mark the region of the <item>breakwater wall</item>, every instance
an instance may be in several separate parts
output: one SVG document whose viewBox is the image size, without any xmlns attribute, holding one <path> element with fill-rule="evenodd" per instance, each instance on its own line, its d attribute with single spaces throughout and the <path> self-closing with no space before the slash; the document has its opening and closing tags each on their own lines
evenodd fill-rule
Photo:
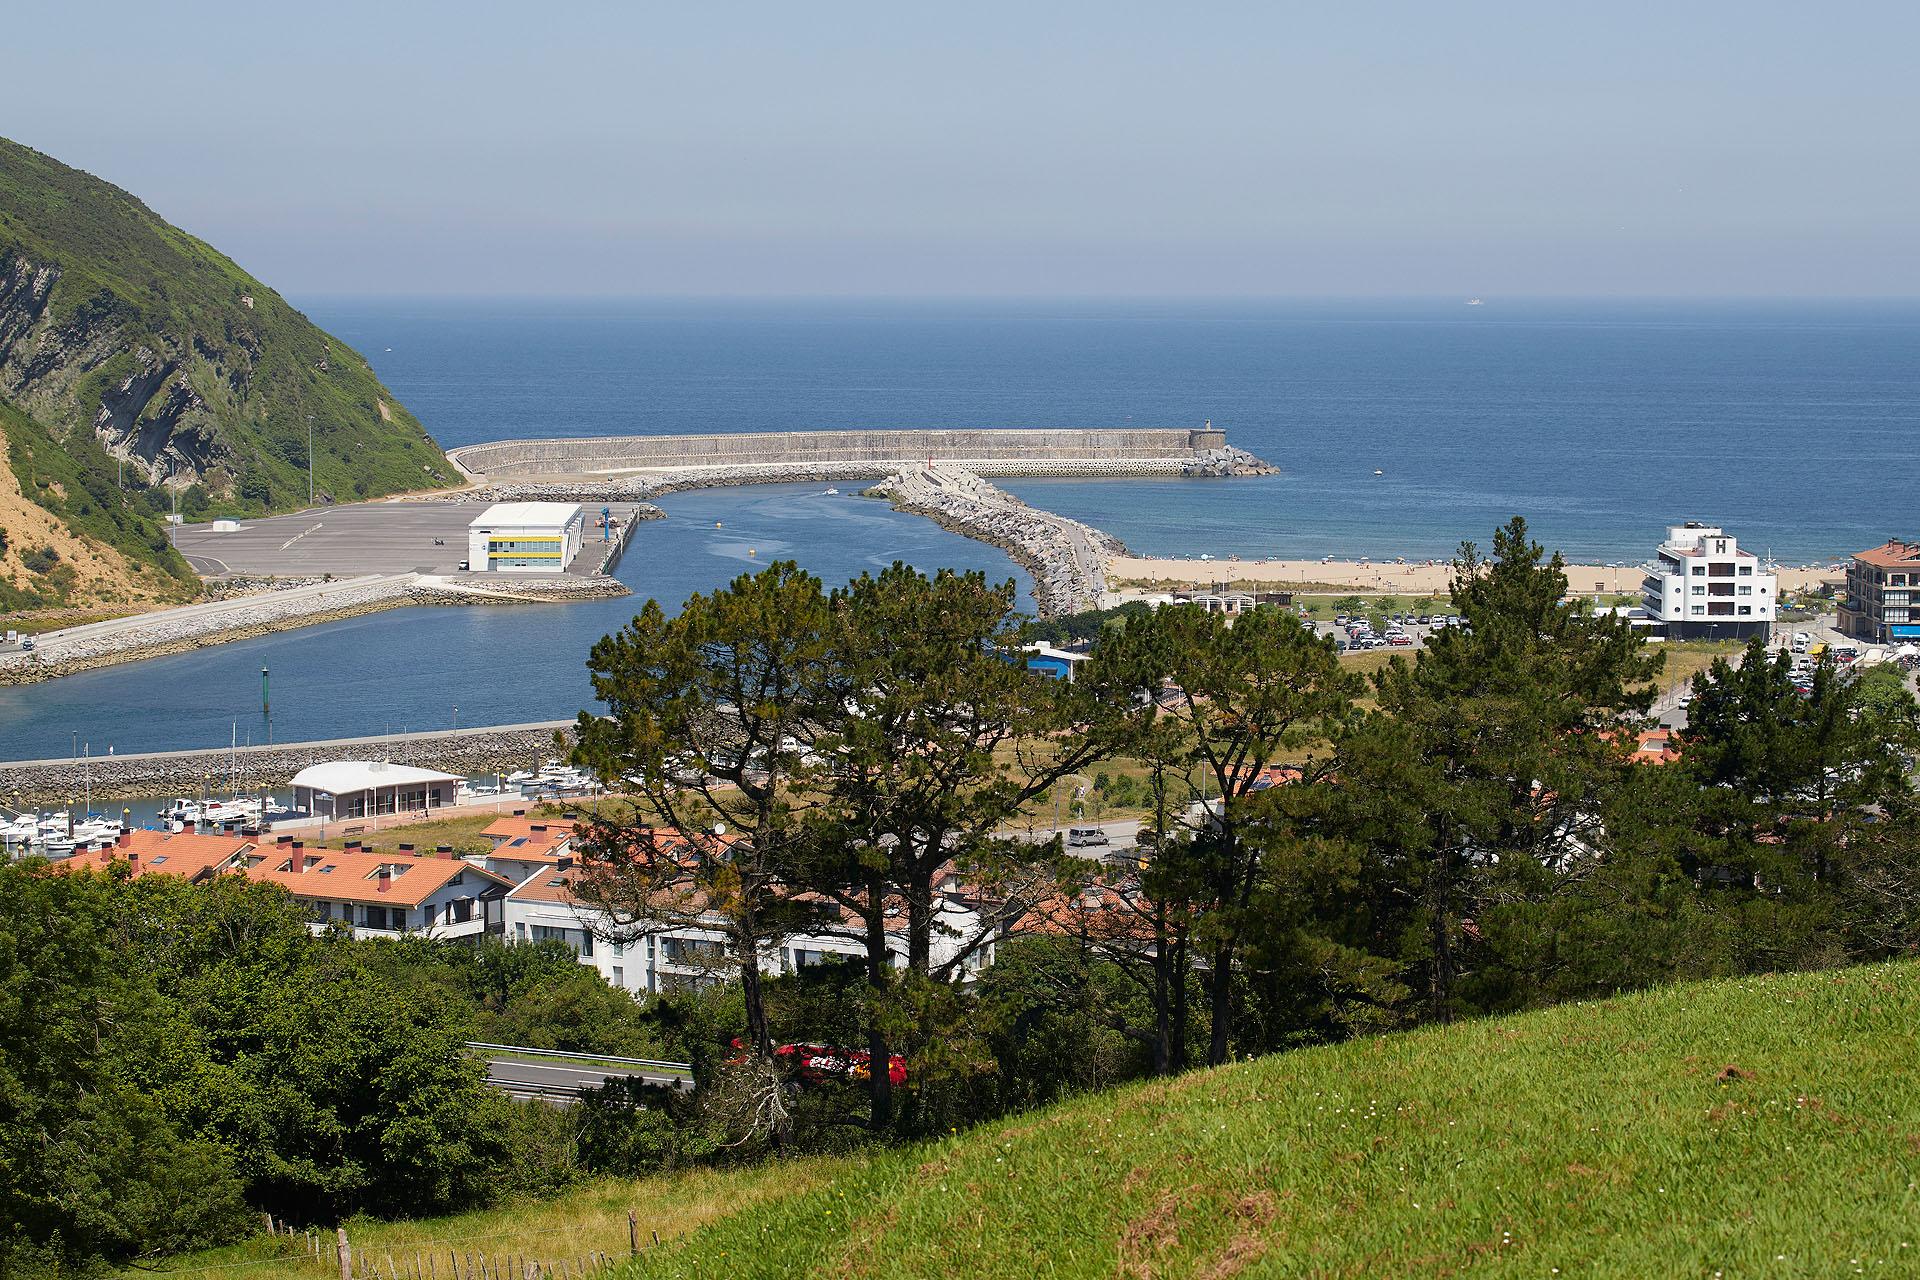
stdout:
<svg viewBox="0 0 1920 1280">
<path fill-rule="evenodd" d="M 603 437 L 490 442 L 454 449 L 448 454 L 467 474 L 493 481 L 550 477 L 610 477 L 718 469 L 735 475 L 712 483 L 748 483 L 765 468 L 774 471 L 766 479 L 880 478 L 910 466 L 932 462 L 954 463 L 980 475 L 1236 474 L 1246 471 L 1190 471 L 1210 459 L 1269 471 L 1258 459 L 1227 447 L 1225 431 L 1206 428 L 879 430 Z M 818 466 L 832 471 L 783 474 Z"/>
<path fill-rule="evenodd" d="M 203 786 L 213 795 L 285 786 L 296 772 L 311 765 L 340 760 L 382 760 L 474 776 L 525 769 L 557 754 L 555 732 L 571 742 L 571 720 L 529 724 L 276 745 L 69 759 L 0 762 L 0 793 L 27 806 L 64 804 L 90 787 L 95 794 L 198 795 Z"/>
<path fill-rule="evenodd" d="M 146 659 L 411 605 L 486 605 L 566 602 L 628 595 L 628 588 L 609 577 L 577 575 L 552 578 L 527 578 L 478 586 L 458 580 L 422 574 L 378 575 L 262 593 L 45 633 L 38 637 L 34 651 L 0 653 L 0 685 L 23 685 L 110 665 Z"/>
<path fill-rule="evenodd" d="M 871 495 L 887 498 L 898 509 L 926 516 L 949 530 L 1001 548 L 1032 574 L 1037 608 L 1043 618 L 1099 608 L 1106 590 L 1105 562 L 1109 555 L 1126 555 L 1126 549 L 1116 538 L 1090 526 L 1028 505 L 971 472 L 955 466 L 935 464 L 899 471 L 868 491 Z"/>
</svg>

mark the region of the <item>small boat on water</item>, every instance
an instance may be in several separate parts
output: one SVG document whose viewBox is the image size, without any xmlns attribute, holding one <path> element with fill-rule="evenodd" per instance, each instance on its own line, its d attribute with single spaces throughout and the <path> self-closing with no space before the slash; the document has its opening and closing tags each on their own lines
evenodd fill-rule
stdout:
<svg viewBox="0 0 1920 1280">
<path fill-rule="evenodd" d="M 840 492 L 837 488 L 830 487 L 823 491 L 822 496 L 838 496 Z"/>
</svg>

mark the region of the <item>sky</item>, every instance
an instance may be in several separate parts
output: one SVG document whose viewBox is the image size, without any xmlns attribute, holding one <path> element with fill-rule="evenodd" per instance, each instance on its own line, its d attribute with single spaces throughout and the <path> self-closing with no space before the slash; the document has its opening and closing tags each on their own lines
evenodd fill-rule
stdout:
<svg viewBox="0 0 1920 1280">
<path fill-rule="evenodd" d="M 1110 0 L 587 3 L 394 0 L 292 4 L 70 0 L 9 7 L 0 133 L 117 183 L 287 294 L 858 296 L 1920 296 L 1920 5 L 1681 0 L 1602 3 L 1138 3 Z"/>
</svg>

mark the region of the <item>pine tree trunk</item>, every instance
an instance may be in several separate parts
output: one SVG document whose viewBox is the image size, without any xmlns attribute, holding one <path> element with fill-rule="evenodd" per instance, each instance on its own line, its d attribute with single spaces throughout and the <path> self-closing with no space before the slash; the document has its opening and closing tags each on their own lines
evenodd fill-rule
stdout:
<svg viewBox="0 0 1920 1280">
<path fill-rule="evenodd" d="M 891 963 L 887 947 L 884 886 L 877 883 L 869 886 L 869 908 L 866 921 L 867 982 L 869 1003 L 868 1026 L 870 1125 L 873 1134 L 885 1133 L 893 1124 L 893 1103 L 891 1073 L 891 1051 L 882 1024 L 882 1006 L 888 991 Z"/>
</svg>

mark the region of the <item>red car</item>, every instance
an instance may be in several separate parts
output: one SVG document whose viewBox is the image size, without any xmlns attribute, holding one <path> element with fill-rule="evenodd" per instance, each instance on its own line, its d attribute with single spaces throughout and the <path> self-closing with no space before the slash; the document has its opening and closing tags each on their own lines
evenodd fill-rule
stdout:
<svg viewBox="0 0 1920 1280">
<path fill-rule="evenodd" d="M 838 1080 L 863 1083 L 869 1079 L 871 1054 L 864 1050 L 850 1050 L 828 1045 L 807 1043 L 789 1043 L 777 1046 L 773 1051 L 777 1060 L 790 1067 L 796 1080 L 806 1085 L 816 1085 Z M 901 1054 L 890 1054 L 889 1079 L 895 1087 L 904 1085 L 907 1078 L 905 1059 Z M 738 1054 L 731 1060 L 737 1064 L 746 1061 L 745 1045 L 737 1038 L 731 1043 Z"/>
</svg>

